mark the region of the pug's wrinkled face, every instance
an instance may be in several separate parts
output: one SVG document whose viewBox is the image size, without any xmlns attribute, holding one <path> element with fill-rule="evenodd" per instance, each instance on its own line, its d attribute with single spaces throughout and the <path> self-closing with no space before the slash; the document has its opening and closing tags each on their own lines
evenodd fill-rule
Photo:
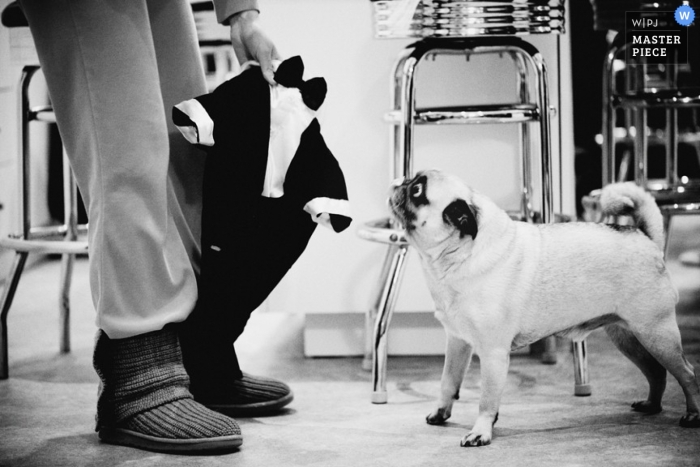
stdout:
<svg viewBox="0 0 700 467">
<path fill-rule="evenodd" d="M 393 184 L 389 204 L 393 215 L 403 226 L 409 239 L 420 249 L 428 249 L 439 245 L 450 239 L 460 240 L 474 240 L 478 232 L 476 207 L 471 204 L 472 192 L 460 179 L 437 170 L 425 170 L 417 173 L 414 178 Z"/>
</svg>

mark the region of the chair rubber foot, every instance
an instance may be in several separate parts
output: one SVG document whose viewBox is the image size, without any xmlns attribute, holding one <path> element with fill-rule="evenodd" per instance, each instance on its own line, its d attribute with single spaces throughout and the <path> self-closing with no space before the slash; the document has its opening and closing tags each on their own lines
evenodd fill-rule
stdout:
<svg viewBox="0 0 700 467">
<path fill-rule="evenodd" d="M 388 396 L 387 392 L 373 392 L 371 402 L 374 404 L 386 404 L 388 400 Z"/>
<path fill-rule="evenodd" d="M 558 353 L 549 351 L 544 351 L 541 357 L 541 363 L 546 364 L 556 364 L 557 362 L 557 354 Z"/>
<path fill-rule="evenodd" d="M 575 385 L 574 394 L 576 396 L 582 397 L 589 396 L 592 394 L 592 386 L 589 384 L 581 384 L 579 385 Z"/>
</svg>

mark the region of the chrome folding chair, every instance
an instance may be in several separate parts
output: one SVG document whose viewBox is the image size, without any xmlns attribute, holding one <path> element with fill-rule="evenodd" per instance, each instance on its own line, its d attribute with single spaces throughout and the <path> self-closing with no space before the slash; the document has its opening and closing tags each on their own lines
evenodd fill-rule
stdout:
<svg viewBox="0 0 700 467">
<path fill-rule="evenodd" d="M 554 212 L 554 205 L 549 92 L 546 63 L 540 52 L 531 44 L 520 37 L 532 34 L 557 34 L 563 32 L 563 3 L 538 0 L 532 1 L 460 2 L 421 0 L 410 22 L 396 29 L 396 23 L 390 20 L 393 8 L 400 8 L 398 1 L 373 1 L 375 9 L 376 36 L 381 38 L 402 37 L 416 37 L 422 39 L 404 48 L 395 63 L 392 78 L 392 109 L 385 118 L 392 124 L 392 161 L 394 178 L 413 176 L 414 134 L 416 125 L 448 124 L 518 124 L 520 128 L 520 152 L 522 172 L 520 191 L 522 195 L 519 212 L 511 213 L 512 218 L 528 222 L 544 222 L 566 221 L 566 217 Z M 511 57 L 516 69 L 518 101 L 514 103 L 432 108 L 417 108 L 415 101 L 416 88 L 415 79 L 416 71 L 425 58 L 442 55 L 493 55 Z M 372 369 L 373 379 L 372 403 L 386 403 L 387 334 L 399 290 L 406 259 L 409 249 L 404 233 L 389 217 L 366 223 L 358 232 L 360 238 L 388 245 L 377 290 L 367 316 L 367 350 L 364 366 Z M 574 342 L 575 395 L 591 395 L 588 378 L 585 341 Z M 556 363 L 556 339 L 547 338 L 542 362 Z M 539 212 L 534 210 L 532 200 L 536 182 L 541 196 Z M 539 158 L 536 162 L 532 154 L 533 138 L 540 149 Z M 532 177 L 536 166 L 540 167 L 540 177 Z M 538 127 L 536 132 L 530 128 L 534 124 Z"/>
<path fill-rule="evenodd" d="M 63 224 L 44 227 L 33 226 L 31 220 L 31 200 L 30 127 L 32 122 L 55 123 L 55 116 L 50 106 L 32 106 L 29 101 L 29 88 L 32 79 L 39 70 L 39 66 L 27 66 L 23 69 L 20 81 L 20 156 L 19 193 L 21 201 L 21 232 L 0 239 L 0 247 L 15 251 L 15 257 L 0 300 L 0 379 L 5 379 L 9 377 L 7 317 L 29 253 L 54 254 L 61 254 L 61 283 L 59 301 L 60 341 L 60 351 L 66 353 L 70 351 L 70 292 L 73 266 L 76 255 L 88 253 L 88 246 L 85 237 L 88 225 L 80 225 L 78 219 L 78 191 L 67 158 L 63 157 L 64 217 Z"/>
</svg>

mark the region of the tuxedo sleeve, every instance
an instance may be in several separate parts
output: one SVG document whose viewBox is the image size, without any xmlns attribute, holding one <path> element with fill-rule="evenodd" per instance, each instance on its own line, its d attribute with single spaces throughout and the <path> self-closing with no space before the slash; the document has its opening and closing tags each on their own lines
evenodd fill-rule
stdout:
<svg viewBox="0 0 700 467">
<path fill-rule="evenodd" d="M 319 123 L 315 118 L 302 135 L 298 150 L 289 168 L 285 181 L 285 193 L 298 199 L 303 203 L 303 208 L 315 222 L 338 232 L 345 230 L 351 223 L 351 214 L 345 178 L 338 162 L 327 146 L 321 134 Z"/>
<path fill-rule="evenodd" d="M 232 98 L 235 88 L 233 82 L 225 82 L 212 93 L 206 94 L 181 102 L 172 108 L 172 121 L 184 137 L 191 143 L 211 147 L 216 144 L 215 131 L 215 123 L 220 127 L 222 123 L 229 120 L 228 115 L 232 111 L 225 106 Z"/>
</svg>

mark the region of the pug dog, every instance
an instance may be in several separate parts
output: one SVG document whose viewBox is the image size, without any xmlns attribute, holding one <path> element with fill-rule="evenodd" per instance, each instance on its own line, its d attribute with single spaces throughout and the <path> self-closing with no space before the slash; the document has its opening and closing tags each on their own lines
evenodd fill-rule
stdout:
<svg viewBox="0 0 700 467">
<path fill-rule="evenodd" d="M 439 319 L 446 330 L 447 345 L 438 407 L 427 416 L 428 424 L 442 424 L 449 418 L 474 351 L 480 358 L 481 392 L 478 417 L 470 432 L 461 440 L 461 446 L 481 446 L 490 444 L 508 371 L 510 351 L 552 335 L 581 340 L 594 329 L 604 327 L 618 349 L 642 371 L 650 384 L 647 399 L 632 404 L 633 410 L 646 413 L 660 413 L 667 370 L 679 381 L 686 398 L 687 410 L 679 424 L 684 427 L 700 427 L 700 391 L 693 367 L 684 356 L 674 310 L 678 297 L 665 266 L 663 256 L 664 235 L 662 217 L 651 195 L 632 183 L 616 184 L 605 187 L 600 196 L 601 209 L 606 216 L 629 215 L 635 222 L 635 226 L 624 227 L 584 222 L 537 224 L 514 221 L 492 201 L 454 176 L 435 170 L 428 170 L 393 185 L 389 202 L 394 218 L 404 226 L 409 244 L 418 252 Z"/>
</svg>

